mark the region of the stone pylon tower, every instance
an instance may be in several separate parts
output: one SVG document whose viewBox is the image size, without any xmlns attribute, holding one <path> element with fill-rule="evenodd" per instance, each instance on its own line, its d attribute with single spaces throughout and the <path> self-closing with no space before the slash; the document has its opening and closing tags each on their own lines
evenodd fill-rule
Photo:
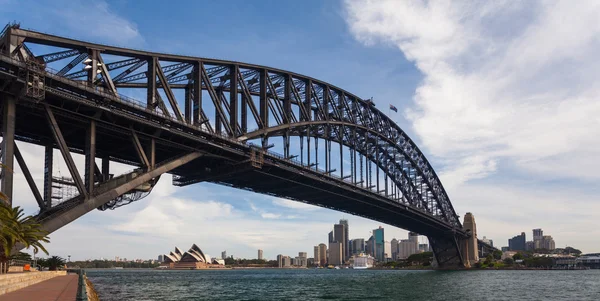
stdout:
<svg viewBox="0 0 600 301">
<path fill-rule="evenodd" d="M 472 213 L 469 212 L 465 214 L 463 224 L 463 229 L 471 233 L 471 237 L 467 239 L 462 241 L 463 246 L 461 246 L 463 259 L 465 266 L 469 267 L 479 261 L 478 250 L 478 245 L 476 225 L 474 217 Z"/>
</svg>

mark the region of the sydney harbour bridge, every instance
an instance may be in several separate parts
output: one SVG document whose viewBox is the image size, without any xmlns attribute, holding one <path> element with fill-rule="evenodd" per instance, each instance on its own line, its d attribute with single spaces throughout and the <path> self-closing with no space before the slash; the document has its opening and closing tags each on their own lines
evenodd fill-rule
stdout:
<svg viewBox="0 0 600 301">
<path fill-rule="evenodd" d="M 7 170 L 12 170 L 16 160 L 40 209 L 37 217 L 47 231 L 53 232 L 91 211 L 113 209 L 141 199 L 149 193 L 163 173 L 173 174 L 173 185 L 185 186 L 201 182 L 209 182 L 294 200 L 353 214 L 428 236 L 438 267 L 459 267 L 467 264 L 474 236 L 461 223 L 440 180 L 424 155 L 403 130 L 371 102 L 340 88 L 314 78 L 279 69 L 239 62 L 150 52 L 91 43 L 22 29 L 15 24 L 6 26 L 0 35 L 0 97 L 2 132 L 2 161 Z M 43 188 L 37 186 L 19 148 L 24 142 L 45 148 Z M 59 150 L 70 177 L 57 177 L 53 171 L 55 148 Z M 12 199 L 14 174 L 2 171 L 1 190 Z M 134 166 L 135 170 L 119 175 L 111 174 L 111 161 Z M 85 155 L 85 165 L 77 167 L 72 154 Z M 72 188 L 73 194 L 56 195 L 61 187 Z"/>
</svg>

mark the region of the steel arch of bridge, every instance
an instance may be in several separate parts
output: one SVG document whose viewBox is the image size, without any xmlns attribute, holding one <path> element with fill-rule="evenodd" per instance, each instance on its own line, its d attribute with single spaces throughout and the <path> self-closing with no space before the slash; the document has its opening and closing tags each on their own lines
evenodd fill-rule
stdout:
<svg viewBox="0 0 600 301">
<path fill-rule="evenodd" d="M 340 177 L 354 185 L 373 190 L 377 194 L 426 214 L 446 224 L 448 229 L 460 232 L 462 227 L 443 185 L 425 156 L 403 130 L 371 102 L 333 85 L 310 77 L 279 69 L 239 62 L 157 53 L 90 43 L 21 29 L 17 26 L 8 26 L 4 31 L 0 43 L 0 50 L 10 60 L 41 65 L 58 86 L 53 88 L 47 85 L 44 92 L 63 97 L 74 97 L 59 86 L 84 86 L 104 95 L 105 105 L 112 105 L 111 98 L 135 104 L 173 124 L 182 125 L 199 130 L 209 135 L 224 136 L 242 143 L 258 141 L 258 147 L 265 151 L 270 147 L 269 138 L 283 137 L 283 159 L 293 159 L 290 149 L 290 137 L 298 137 L 300 142 L 300 164 L 332 177 L 331 142 L 339 144 Z M 120 89 L 138 89 L 146 95 L 143 102 L 119 95 Z M 319 169 L 318 155 L 311 159 L 311 139 L 315 148 L 314 154 L 318 154 L 319 140 L 324 141 L 324 171 Z M 175 184 L 184 185 L 202 181 L 202 177 L 196 178 L 192 175 L 181 175 L 174 178 Z M 349 149 L 351 162 L 350 171 L 344 171 L 344 154 L 341 144 Z M 142 165 L 150 165 L 149 159 L 143 151 L 137 151 Z M 208 116 L 205 106 L 210 104 L 214 110 L 214 116 Z M 55 51 L 36 54 L 48 47 L 55 47 Z M 385 182 L 384 190 L 380 186 L 380 169 Z M 83 181 L 75 185 L 85 194 Z M 371 163 L 376 165 L 375 180 L 370 167 Z M 134 143 L 142 150 L 140 143 L 134 132 Z M 394 188 L 388 191 L 388 179 Z M 183 99 L 177 99 L 177 94 L 183 94 Z M 81 70 L 82 62 L 88 69 Z"/>
</svg>

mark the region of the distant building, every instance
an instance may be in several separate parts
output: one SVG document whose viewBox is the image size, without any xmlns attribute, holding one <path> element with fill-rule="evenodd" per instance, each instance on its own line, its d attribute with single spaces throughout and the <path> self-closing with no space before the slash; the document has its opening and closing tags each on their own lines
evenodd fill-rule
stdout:
<svg viewBox="0 0 600 301">
<path fill-rule="evenodd" d="M 419 244 L 418 249 L 421 252 L 429 252 L 430 250 L 429 245 L 425 243 L 426 244 Z"/>
<path fill-rule="evenodd" d="M 345 262 L 345 253 L 347 250 L 347 241 L 345 225 L 340 223 L 341 224 L 335 224 L 334 227 L 334 242 L 338 242 L 341 244 L 342 250 L 342 262 Z"/>
<path fill-rule="evenodd" d="M 524 232 L 522 232 L 521 235 L 518 235 L 514 237 L 508 241 L 509 245 L 509 250 L 514 251 L 525 251 L 526 249 L 526 237 Z"/>
<path fill-rule="evenodd" d="M 223 251 L 221 254 L 221 259 L 225 260 L 227 258 L 227 254 L 226 251 Z"/>
<path fill-rule="evenodd" d="M 318 259 L 320 267 L 321 266 L 325 266 L 328 260 L 327 247 L 328 246 L 323 243 L 319 244 L 319 259 Z"/>
<path fill-rule="evenodd" d="M 391 254 L 391 258 L 394 260 L 398 259 L 397 258 L 398 252 L 398 245 L 399 247 L 398 240 L 394 238 L 390 241 Z"/>
<path fill-rule="evenodd" d="M 314 261 L 314 265 L 321 265 L 319 264 L 320 252 L 318 244 L 317 246 L 314 246 L 314 256 L 313 254 Z"/>
<path fill-rule="evenodd" d="M 343 243 L 343 261 L 347 263 L 350 257 L 349 246 L 348 241 L 349 243 L 349 227 L 348 220 L 344 219 L 340 219 L 339 224 L 343 225 L 344 227 L 344 237 L 342 241 L 336 237 L 336 241 L 337 240 Z"/>
<path fill-rule="evenodd" d="M 360 239 L 353 239 L 352 242 L 352 249 L 353 255 L 357 255 L 361 253 L 365 252 L 365 240 L 362 238 L 358 238 Z"/>
<path fill-rule="evenodd" d="M 307 265 L 307 253 L 305 252 L 299 252 L 299 253 L 298 257 L 295 258 L 294 263 L 295 266 L 306 267 Z"/>
<path fill-rule="evenodd" d="M 283 255 L 279 254 L 278 256 L 277 254 L 278 267 L 281 268 L 289 267 L 292 265 L 291 258 L 288 256 Z"/>
<path fill-rule="evenodd" d="M 383 262 L 385 257 L 384 256 L 385 251 L 384 248 L 384 230 L 381 226 L 377 229 L 373 230 L 374 243 L 373 248 L 374 246 L 374 252 L 376 260 L 380 262 Z"/>
<path fill-rule="evenodd" d="M 484 243 L 488 244 L 493 247 L 493 240 L 489 239 L 486 238 L 486 236 L 482 236 L 484 237 L 480 240 Z"/>
<path fill-rule="evenodd" d="M 389 241 L 385 241 L 384 244 L 384 256 L 385 260 L 390 260 L 392 259 L 392 255 L 391 244 Z"/>
<path fill-rule="evenodd" d="M 542 239 L 542 248 L 545 249 L 550 250 L 554 250 L 555 248 L 555 243 L 552 237 L 553 236 L 545 235 L 544 235 Z"/>
<path fill-rule="evenodd" d="M 342 243 L 336 241 L 329 244 L 329 253 L 328 264 L 331 265 L 337 266 L 342 264 L 343 262 L 343 248 Z"/>
<path fill-rule="evenodd" d="M 535 250 L 535 245 L 534 241 L 528 241 L 526 242 L 526 246 L 525 250 L 527 251 L 531 251 Z"/>
<path fill-rule="evenodd" d="M 503 246 L 505 247 L 501 247 L 501 251 L 504 252 L 509 251 L 509 247 L 507 246 Z"/>
<path fill-rule="evenodd" d="M 328 243 L 334 242 L 335 241 L 334 236 L 334 231 L 330 231 L 328 237 Z"/>
<path fill-rule="evenodd" d="M 600 253 L 595 253 L 591 254 L 584 254 L 580 256 L 577 260 L 577 262 L 586 267 L 592 268 L 595 269 L 600 269 Z"/>
<path fill-rule="evenodd" d="M 348 252 L 350 256 L 349 259 L 353 253 L 354 255 L 353 246 L 353 240 L 349 239 L 348 240 Z"/>
<path fill-rule="evenodd" d="M 373 257 L 375 257 L 374 254 L 375 256 L 374 238 L 372 235 L 367 241 L 366 245 L 365 250 L 367 254 Z"/>
<path fill-rule="evenodd" d="M 263 260 L 263 250 L 259 249 L 258 252 L 258 260 Z"/>
<path fill-rule="evenodd" d="M 396 259 L 405 259 L 409 257 L 411 255 L 415 254 L 419 252 L 419 247 L 418 234 L 413 232 L 409 232 L 408 237 L 409 238 L 405 240 L 401 240 L 398 244 L 398 253 Z"/>
<path fill-rule="evenodd" d="M 210 257 L 208 254 L 204 254 L 200 248 L 194 243 L 191 248 L 185 253 L 176 247 L 174 251 L 169 254 L 163 255 L 163 262 L 161 266 L 169 268 L 182 269 L 197 269 L 210 268 L 221 267 L 224 265 L 224 261 L 220 261 Z"/>
<path fill-rule="evenodd" d="M 163 262 L 163 255 L 158 255 L 158 262 L 161 263 Z M 116 256 L 115 261 L 118 261 L 118 257 L 117 258 Z"/>
<path fill-rule="evenodd" d="M 533 248 L 532 250 L 538 249 L 542 249 L 544 248 L 543 243 L 543 231 L 540 227 L 539 229 L 534 229 L 532 230 L 533 234 Z"/>
</svg>

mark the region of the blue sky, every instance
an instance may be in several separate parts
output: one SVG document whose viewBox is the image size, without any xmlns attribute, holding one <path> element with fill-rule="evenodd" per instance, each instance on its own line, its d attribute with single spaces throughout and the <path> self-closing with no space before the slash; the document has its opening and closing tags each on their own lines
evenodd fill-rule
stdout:
<svg viewBox="0 0 600 301">
<path fill-rule="evenodd" d="M 571 245 L 587 251 L 597 251 L 600 245 L 588 238 L 600 235 L 594 226 L 599 217 L 598 180 L 599 139 L 589 139 L 600 134 L 600 107 L 596 95 L 599 80 L 597 53 L 599 43 L 593 34 L 600 31 L 593 17 L 599 8 L 593 1 L 575 8 L 552 2 L 512 3 L 399 3 L 392 1 L 225 1 L 144 2 L 144 8 L 136 1 L 32 1 L 0 0 L 0 20 L 20 22 L 24 28 L 90 41 L 140 49 L 256 63 L 301 73 L 332 83 L 365 98 L 373 97 L 380 108 L 393 103 L 400 111 L 391 116 L 419 145 L 441 177 L 459 216 L 471 210 L 477 219 L 479 237 L 487 236 L 503 247 L 509 237 L 540 227 L 555 238 L 557 246 Z M 151 196 L 137 203 L 109 212 L 95 211 L 53 234 L 50 252 L 76 259 L 99 257 L 153 258 L 177 245 L 185 250 L 194 242 L 214 257 L 224 250 L 235 256 L 253 258 L 260 247 L 270 259 L 280 253 L 293 255 L 300 251 L 312 252 L 312 246 L 325 241 L 333 223 L 343 217 L 350 219 L 350 238 L 366 238 L 379 223 L 307 205 L 207 184 L 183 188 L 172 187 L 168 178 L 163 178 Z M 15 203 L 34 212 L 36 204 L 23 188 L 15 197 Z M 406 231 L 386 226 L 386 239 L 406 237 Z M 28 146 L 23 155 L 39 162 L 41 149 Z M 17 185 L 26 186 L 23 177 L 17 172 Z"/>
</svg>

